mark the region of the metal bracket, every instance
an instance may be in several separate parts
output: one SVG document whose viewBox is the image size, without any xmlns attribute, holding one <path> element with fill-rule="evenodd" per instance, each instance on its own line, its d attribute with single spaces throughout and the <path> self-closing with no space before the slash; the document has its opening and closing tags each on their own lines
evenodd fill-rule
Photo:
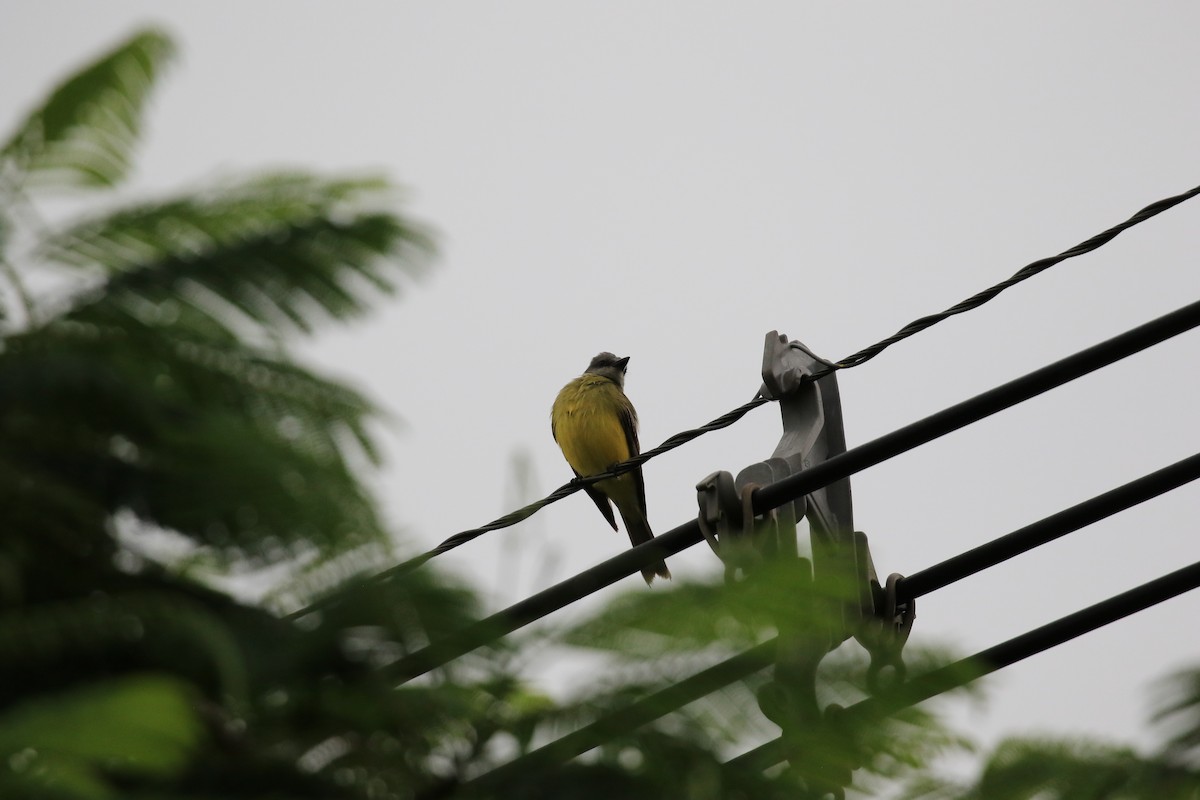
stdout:
<svg viewBox="0 0 1200 800">
<path fill-rule="evenodd" d="M 752 570 L 773 550 L 768 541 L 777 537 L 778 515 L 773 512 L 758 518 L 754 516 L 751 500 L 755 485 L 744 486 L 739 494 L 731 474 L 721 470 L 708 476 L 696 486 L 699 509 L 698 521 L 703 535 L 711 548 L 725 563 L 727 581 L 732 581 Z"/>
<path fill-rule="evenodd" d="M 759 691 L 759 704 L 765 715 L 783 728 L 785 738 L 815 724 L 825 724 L 836 709 L 821 710 L 815 692 L 817 669 L 824 656 L 853 635 L 873 656 L 867 681 L 877 686 L 882 669 L 890 667 L 898 678 L 903 678 L 902 650 L 912 624 L 913 604 L 898 608 L 895 602 L 896 575 L 882 588 L 872 560 L 866 535 L 854 530 L 850 479 L 839 480 L 756 519 L 750 508 L 751 492 L 758 486 L 773 483 L 847 451 L 835 366 L 802 344 L 773 331 L 765 336 L 761 394 L 779 402 L 784 432 L 770 459 L 743 469 L 734 480 L 725 472 L 714 473 L 697 485 L 701 529 L 713 550 L 725 561 L 727 579 L 769 558 L 786 572 L 790 603 L 808 604 L 817 614 L 781 615 L 775 677 Z M 810 563 L 799 545 L 795 526 L 800 518 L 808 519 L 812 558 Z M 813 619 L 831 619 L 829 627 L 813 628 Z M 803 618 L 807 624 L 789 622 Z"/>
<path fill-rule="evenodd" d="M 914 598 L 899 604 L 897 600 L 897 586 L 902 577 L 899 573 L 892 573 L 888 578 L 884 587 L 880 588 L 880 600 L 877 614 L 865 622 L 857 638 L 871 656 L 867 677 L 868 688 L 874 695 L 880 691 L 884 683 L 880 678 L 886 668 L 891 670 L 887 684 L 896 685 L 903 682 L 906 676 L 906 667 L 903 661 L 902 651 L 909 637 L 916 614 L 916 602 Z"/>
<path fill-rule="evenodd" d="M 732 475 L 726 471 L 718 471 L 709 475 L 696 485 L 699 510 L 698 522 L 705 539 L 715 554 L 722 557 L 722 544 L 746 534 L 741 501 L 735 488 Z"/>
<path fill-rule="evenodd" d="M 737 489 L 749 482 L 768 483 L 789 476 L 846 451 L 839 387 L 833 365 L 803 344 L 773 331 L 765 335 L 761 394 L 779 401 L 784 432 L 770 460 L 743 469 L 734 483 Z M 831 648 L 850 636 L 862 618 L 872 615 L 874 608 L 872 586 L 879 584 L 864 535 L 854 532 L 852 496 L 849 479 L 842 479 L 790 504 L 790 519 L 808 518 L 813 564 L 819 591 L 844 598 L 841 624 Z M 817 372 L 827 373 L 815 379 Z"/>
</svg>

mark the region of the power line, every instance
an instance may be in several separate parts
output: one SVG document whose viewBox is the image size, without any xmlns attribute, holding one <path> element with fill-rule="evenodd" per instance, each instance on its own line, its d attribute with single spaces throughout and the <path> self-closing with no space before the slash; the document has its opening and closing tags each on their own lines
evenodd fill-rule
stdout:
<svg viewBox="0 0 1200 800">
<path fill-rule="evenodd" d="M 1200 300 L 941 411 L 930 416 L 833 457 L 828 460 L 755 491 L 752 500 L 755 513 L 760 514 L 897 455 L 1120 360 L 1200 325 Z"/>
<path fill-rule="evenodd" d="M 486 533 L 515 525 L 543 508 L 568 496 L 593 483 L 628 472 L 655 457 L 685 444 L 707 433 L 728 427 L 740 419 L 753 409 L 770 402 L 770 398 L 759 396 L 747 403 L 726 413 L 703 426 L 675 434 L 656 447 L 630 459 L 615 465 L 606 472 L 574 479 L 545 497 L 478 528 L 467 530 L 451 536 L 420 558 L 422 562 L 460 546 Z M 828 374 L 833 369 L 828 369 L 820 375 Z"/>
<path fill-rule="evenodd" d="M 922 596 L 972 575 L 985 568 L 1172 490 L 1191 480 L 1200 479 L 1200 454 L 1196 454 L 1031 524 L 903 579 L 897 586 L 898 598 L 907 600 Z M 496 768 L 485 776 L 488 782 L 526 770 L 565 762 L 617 736 L 625 734 L 731 683 L 742 680 L 771 664 L 778 642 L 776 636 L 693 675 L 687 679 L 646 696 L 534 751 Z M 947 675 L 961 674 L 948 667 Z"/>
<path fill-rule="evenodd" d="M 854 448 L 792 476 L 755 490 L 752 501 L 758 515 L 1033 397 L 1200 325 L 1200 300 L 909 425 Z M 675 554 L 703 540 L 698 523 L 693 519 L 643 544 L 615 556 L 456 633 L 443 638 L 385 668 L 387 676 L 401 683 L 511 632 L 640 570 L 646 565 Z"/>
<path fill-rule="evenodd" d="M 758 514 L 1116 361 L 1200 324 L 1200 303 L 1196 303 L 996 388 L 755 492 L 751 505 Z M 913 680 L 898 689 L 861 702 L 841 713 L 849 717 L 880 718 L 1200 586 L 1199 562 Z M 1197 478 L 1200 474 L 1200 453 L 930 568 L 899 584 L 901 600 L 925 594 Z M 636 571 L 645 564 L 678 552 L 701 540 L 694 520 L 652 541 L 603 563 L 399 662 L 391 671 L 399 681 L 413 677 Z M 491 783 L 517 772 L 570 759 L 619 733 L 637 727 L 769 665 L 778 640 L 773 639 L 627 706 L 473 781 Z M 855 354 L 816 376 L 865 363 L 891 345 L 951 316 L 976 308 L 1006 289 L 1062 261 L 1095 250 L 1130 227 L 1200 193 L 1200 187 L 1144 208 L 1129 220 L 1057 256 L 1032 263 L 1008 279 L 938 314 L 916 320 L 887 339 Z M 605 473 L 567 484 L 546 498 L 480 528 L 451 537 L 411 566 L 493 530 L 514 524 L 587 484 L 623 473 L 710 430 L 726 427 L 768 400 L 760 397 L 699 429 L 678 434 L 662 445 Z M 729 763 L 774 763 L 787 757 L 781 739 L 740 756 Z"/>
<path fill-rule="evenodd" d="M 470 782 L 474 787 L 493 784 L 532 770 L 554 766 L 567 761 L 615 737 L 638 728 L 709 694 L 716 689 L 747 677 L 769 666 L 773 661 L 778 639 L 773 638 L 712 666 L 684 680 L 664 688 L 606 715 L 579 729 L 498 767 Z"/>
<path fill-rule="evenodd" d="M 1200 452 L 1050 516 L 900 580 L 896 585 L 897 601 L 902 602 L 922 596 L 1122 511 L 1200 478 Z"/>
<path fill-rule="evenodd" d="M 963 659 L 915 678 L 894 689 L 859 702 L 840 713 L 855 723 L 884 718 L 910 706 L 965 685 L 984 676 L 1036 654 L 1060 645 L 1089 632 L 1200 587 L 1200 561 L 1059 619 Z M 754 766 L 764 769 L 786 759 L 788 755 L 783 739 L 776 739 L 727 762 L 742 767 Z"/>
<path fill-rule="evenodd" d="M 1024 267 L 1009 278 L 982 291 L 938 314 L 923 317 L 910 323 L 891 336 L 838 362 L 838 366 L 842 368 L 857 366 L 871 359 L 890 346 L 952 316 L 977 308 L 1012 286 L 1024 281 L 1065 260 L 1094 251 L 1110 241 L 1124 231 L 1200 194 L 1200 186 L 1186 192 L 1160 200 L 1145 207 L 1126 220 L 1055 256 L 1041 259 Z"/>
<path fill-rule="evenodd" d="M 698 428 L 677 433 L 658 446 L 611 468 L 608 472 L 572 480 L 545 497 L 503 516 L 483 526 L 458 533 L 448 538 L 430 551 L 375 574 L 367 580 L 371 583 L 387 581 L 419 567 L 431 559 L 489 532 L 512 526 L 528 518 L 541 509 L 570 495 L 587 485 L 631 470 L 653 458 L 693 440 L 704 434 L 730 426 L 755 408 L 771 401 L 760 396 Z M 837 369 L 857 366 L 874 357 L 888 347 L 949 317 L 980 306 L 1011 286 L 1027 279 L 1064 260 L 1093 251 L 1108 242 L 1127 229 L 1200 194 L 1200 186 L 1187 192 L 1157 201 L 1139 211 L 1127 220 L 1055 256 L 1039 260 L 1028 265 L 1008 279 L 984 290 L 941 313 L 920 318 L 886 339 L 847 357 L 833 366 L 814 372 L 813 381 Z M 316 611 L 337 600 L 340 594 L 331 594 L 286 616 L 294 619 Z"/>
<path fill-rule="evenodd" d="M 1024 267 L 1009 278 L 982 291 L 939 313 L 925 316 L 911 322 L 894 334 L 843 359 L 833 366 L 817 371 L 811 378 L 815 380 L 836 370 L 856 367 L 873 358 L 887 348 L 948 318 L 977 308 L 1011 287 L 1032 277 L 1061 262 L 1096 250 L 1126 230 L 1200 194 L 1200 185 L 1184 193 L 1157 201 L 1140 210 L 1128 219 L 1056 255 L 1038 260 Z M 398 568 L 410 568 L 458 547 L 486 533 L 515 525 L 543 508 L 568 496 L 593 483 L 625 473 L 660 455 L 689 442 L 704 434 L 728 427 L 759 406 L 771 401 L 767 398 L 757 397 L 751 401 L 700 427 L 675 434 L 658 446 L 612 467 L 606 472 L 572 480 L 545 497 L 484 525 L 452 535 L 426 554 Z"/>
</svg>

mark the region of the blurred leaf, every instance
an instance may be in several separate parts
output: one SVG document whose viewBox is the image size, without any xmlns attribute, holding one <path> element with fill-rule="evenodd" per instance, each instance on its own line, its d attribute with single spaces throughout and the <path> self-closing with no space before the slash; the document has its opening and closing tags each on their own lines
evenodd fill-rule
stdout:
<svg viewBox="0 0 1200 800">
<path fill-rule="evenodd" d="M 7 339 L 0 357 L 0 432 L 7 443 L 0 470 L 38 479 L 14 483 L 9 510 L 39 527 L 75 507 L 79 522 L 128 508 L 145 521 L 177 530 L 227 556 L 278 560 L 303 544 L 326 550 L 380 539 L 384 535 L 373 506 L 352 471 L 354 455 L 376 456 L 366 423 L 374 408 L 350 388 L 320 378 L 275 352 L 256 350 L 226 339 L 209 340 L 124 317 L 97 323 L 93 312 L 82 321 L 59 321 Z"/>
<path fill-rule="evenodd" d="M 163 33 L 149 30 L 141 32 L 77 73 L 55 89 L 46 103 L 30 114 L 0 151 L 0 170 L 11 169 L 17 173 L 8 179 L 19 185 L 27 177 L 43 183 L 77 186 L 113 186 L 129 172 L 131 150 L 139 135 L 143 110 L 150 91 L 163 67 L 173 54 L 173 45 Z"/>
<path fill-rule="evenodd" d="M 977 791 L 981 797 L 1010 798 L 1060 798 L 1151 797 L 1138 789 L 1142 770 L 1139 758 L 1130 749 L 1088 742 L 1065 742 L 1041 739 L 1024 740 L 1014 739 L 1001 743 L 981 776 Z M 1154 795 L 1165 800 L 1169 795 Z"/>
<path fill-rule="evenodd" d="M 780 625 L 827 629 L 831 619 L 829 614 L 835 607 L 825 602 L 836 597 L 817 598 L 811 589 L 811 581 L 798 580 L 795 571 L 802 562 L 789 563 L 781 559 L 758 569 L 752 578 L 731 583 L 689 583 L 681 581 L 668 591 L 656 592 L 635 591 L 614 598 L 598 613 L 564 633 L 563 640 L 570 644 L 637 656 L 646 652 L 692 651 L 716 644 L 724 648 L 745 649 L 775 634 Z"/>
<path fill-rule="evenodd" d="M 216 187 L 178 200 L 141 205 L 79 224 L 45 241 L 38 256 L 57 265 L 93 271 L 104 283 L 76 301 L 83 313 L 94 303 L 149 323 L 183 314 L 198 316 L 232 335 L 259 327 L 269 330 L 310 330 L 317 311 L 338 320 L 364 313 L 371 290 L 391 293 L 397 286 L 391 274 L 399 268 L 413 275 L 422 274 L 431 245 L 428 234 L 389 211 L 393 192 L 385 182 L 376 179 L 325 180 L 298 173 L 281 173 Z"/>
<path fill-rule="evenodd" d="M 139 675 L 101 681 L 49 695 L 36 696 L 0 714 L 0 753 L 11 765 L 15 758 L 23 773 L 46 769 L 48 783 L 54 783 L 54 772 L 62 769 L 66 783 L 72 783 L 71 770 L 135 775 L 162 778 L 177 774 L 186 766 L 189 756 L 199 746 L 203 730 L 193 709 L 194 694 L 186 682 L 160 675 Z"/>
<path fill-rule="evenodd" d="M 375 665 L 389 663 L 448 634 L 468 627 L 481 619 L 480 599 L 468 585 L 434 568 L 403 570 L 384 579 L 374 578 L 380 563 L 391 563 L 395 557 L 380 557 L 392 551 L 379 544 L 369 544 L 337 557 L 316 562 L 283 585 L 272 601 L 292 612 L 314 603 L 317 610 L 312 614 L 322 622 L 322 629 L 339 630 L 374 628 L 386 632 L 385 641 L 375 652 L 363 651 Z"/>
<path fill-rule="evenodd" d="M 223 617 L 197 600 L 161 591 L 106 595 L 96 592 L 84 598 L 39 603 L 33 608 L 0 613 L 0 709 L 19 700 L 22 692 L 71 684 L 80 663 L 111 669 L 127 668 L 152 669 L 190 678 L 197 685 L 211 687 L 212 695 L 243 704 L 247 695 L 247 681 L 241 651 L 230 627 L 234 617 L 227 613 Z M 226 612 L 232 604 L 225 600 Z"/>
<path fill-rule="evenodd" d="M 1080 739 L 1053 739 L 1043 738 L 1013 738 L 1001 742 L 986 762 L 978 779 L 970 785 L 925 776 L 911 784 L 902 796 L 906 800 L 939 800 L 952 797 L 961 800 L 1191 800 L 1200 795 L 1200 774 L 1138 753 L 1131 748 Z"/>
<path fill-rule="evenodd" d="M 1200 773 L 1200 668 L 1193 667 L 1179 671 L 1162 679 L 1155 688 L 1157 696 L 1152 722 L 1169 735 L 1164 748 L 1164 756 L 1173 762 L 1189 765 L 1194 770 Z"/>
<path fill-rule="evenodd" d="M 18 798 L 25 800 L 107 800 L 115 796 L 114 788 L 88 764 L 77 759 L 41 754 L 31 750 L 23 750 L 9 757 L 9 770 L 0 773 L 0 796 Z"/>
</svg>

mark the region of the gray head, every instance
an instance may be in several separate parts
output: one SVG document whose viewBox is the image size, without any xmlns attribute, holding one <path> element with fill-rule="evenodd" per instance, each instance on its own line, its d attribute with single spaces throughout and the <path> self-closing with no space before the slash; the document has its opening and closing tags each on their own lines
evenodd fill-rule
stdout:
<svg viewBox="0 0 1200 800">
<path fill-rule="evenodd" d="M 619 386 L 623 387 L 624 379 L 629 357 L 619 358 L 610 352 L 601 352 L 593 358 L 584 374 L 594 374 L 611 379 Z"/>
</svg>

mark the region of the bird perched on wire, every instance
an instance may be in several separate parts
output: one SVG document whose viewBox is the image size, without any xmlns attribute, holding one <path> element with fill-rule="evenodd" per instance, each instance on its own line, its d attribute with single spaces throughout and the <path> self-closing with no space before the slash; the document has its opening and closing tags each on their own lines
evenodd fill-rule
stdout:
<svg viewBox="0 0 1200 800">
<path fill-rule="evenodd" d="M 598 474 L 639 453 L 636 410 L 623 391 L 624 379 L 629 357 L 619 358 L 611 353 L 603 352 L 593 358 L 586 371 L 563 387 L 553 404 L 551 415 L 552 433 L 574 473 L 582 477 Z M 632 544 L 636 546 L 655 538 L 647 521 L 645 491 L 642 471 L 640 467 L 620 475 L 583 487 L 614 530 L 618 530 L 610 502 L 617 507 Z M 659 561 L 641 570 L 648 585 L 655 575 L 669 579 L 671 575 L 664 561 Z"/>
</svg>

